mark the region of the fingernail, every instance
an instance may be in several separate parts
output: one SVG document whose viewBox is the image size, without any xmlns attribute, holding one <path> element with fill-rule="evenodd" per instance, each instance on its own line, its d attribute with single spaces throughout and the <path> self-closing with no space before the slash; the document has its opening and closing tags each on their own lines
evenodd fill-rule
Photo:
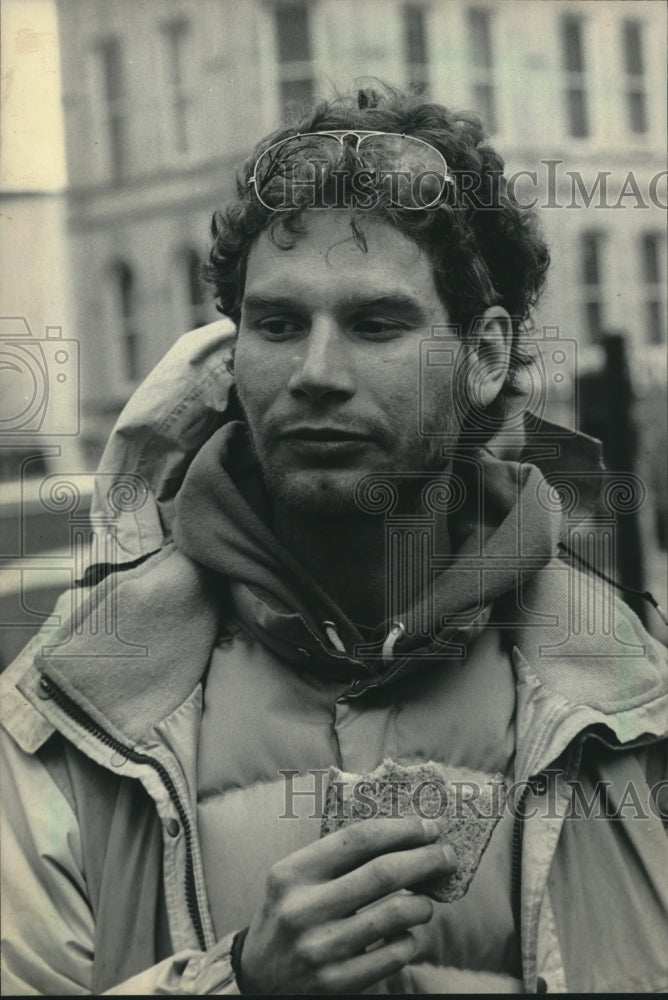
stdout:
<svg viewBox="0 0 668 1000">
<path fill-rule="evenodd" d="M 422 824 L 426 835 L 429 840 L 434 840 L 440 835 L 440 825 L 438 821 L 434 819 L 422 819 Z"/>
<path fill-rule="evenodd" d="M 457 863 L 456 855 L 452 847 L 447 844 L 443 844 L 442 847 L 443 853 L 447 861 L 451 867 L 455 868 Z"/>
</svg>

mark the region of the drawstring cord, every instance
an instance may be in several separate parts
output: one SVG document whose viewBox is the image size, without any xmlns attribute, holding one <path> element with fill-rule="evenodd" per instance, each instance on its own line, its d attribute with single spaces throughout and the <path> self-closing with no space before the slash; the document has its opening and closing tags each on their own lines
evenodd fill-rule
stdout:
<svg viewBox="0 0 668 1000">
<path fill-rule="evenodd" d="M 641 591 L 622 584 L 607 575 L 595 567 L 564 543 L 559 542 L 557 547 L 576 562 L 612 586 L 621 591 L 642 597 L 652 605 L 664 624 L 668 626 L 668 617 L 650 591 Z M 387 664 L 392 658 L 396 644 L 401 637 L 406 634 L 406 627 L 401 621 L 394 621 L 382 646 L 381 655 L 383 662 Z M 346 649 L 337 632 L 335 623 L 331 621 L 323 621 L 323 627 L 329 640 L 334 648 L 341 653 L 346 653 Z"/>
<path fill-rule="evenodd" d="M 323 621 L 323 627 L 329 640 L 333 646 L 338 652 L 345 653 L 346 651 L 345 647 L 338 634 L 336 628 L 335 623 L 330 621 Z"/>
<path fill-rule="evenodd" d="M 668 617 L 650 591 L 642 591 L 627 586 L 614 580 L 589 563 L 564 543 L 558 542 L 558 548 L 567 554 L 579 564 L 587 569 L 612 586 L 622 591 L 642 597 L 652 605 L 658 614 L 664 624 L 668 626 Z"/>
<path fill-rule="evenodd" d="M 393 623 L 389 632 L 382 646 L 381 655 L 383 662 L 388 663 L 393 655 L 395 646 L 398 640 L 406 633 L 406 629 L 403 623 L 398 621 Z"/>
<path fill-rule="evenodd" d="M 406 633 L 406 629 L 402 622 L 394 622 L 386 638 L 381 651 L 381 656 L 384 662 L 388 663 L 393 654 L 396 643 L 400 637 Z M 345 653 L 346 649 L 337 632 L 335 623 L 331 621 L 323 621 L 323 627 L 328 638 L 333 647 L 339 652 Z"/>
</svg>

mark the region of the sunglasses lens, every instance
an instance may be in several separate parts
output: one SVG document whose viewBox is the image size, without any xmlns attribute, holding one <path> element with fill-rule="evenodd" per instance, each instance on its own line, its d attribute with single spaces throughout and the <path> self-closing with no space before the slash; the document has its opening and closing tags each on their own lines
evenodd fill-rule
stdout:
<svg viewBox="0 0 668 1000">
<path fill-rule="evenodd" d="M 405 209 L 417 209 L 430 207 L 439 201 L 448 177 L 446 161 L 439 151 L 424 141 L 410 136 L 384 134 L 379 136 L 369 135 L 361 138 L 359 153 L 362 158 L 373 155 L 377 162 L 379 170 L 389 172 L 383 183 L 391 188 L 391 202 Z"/>
<path fill-rule="evenodd" d="M 318 200 L 318 191 L 329 174 L 330 170 L 336 167 L 344 154 L 344 150 L 335 136 L 308 134 L 291 137 L 267 149 L 257 160 L 255 168 L 255 189 L 259 199 L 265 207 L 275 211 L 283 211 L 304 206 L 311 198 L 315 204 Z"/>
<path fill-rule="evenodd" d="M 291 137 L 268 148 L 257 160 L 253 180 L 257 196 L 263 205 L 273 211 L 283 211 L 303 207 L 347 207 L 368 208 L 380 205 L 414 210 L 427 208 L 438 203 L 448 177 L 446 162 L 437 149 L 423 141 L 412 137 L 389 133 L 376 134 L 339 132 L 334 134 L 312 133 Z"/>
</svg>

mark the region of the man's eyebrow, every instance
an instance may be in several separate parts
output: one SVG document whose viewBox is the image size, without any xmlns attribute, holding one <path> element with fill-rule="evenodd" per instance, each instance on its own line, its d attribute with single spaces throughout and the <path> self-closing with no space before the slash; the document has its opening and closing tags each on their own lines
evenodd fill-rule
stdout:
<svg viewBox="0 0 668 1000">
<path fill-rule="evenodd" d="M 346 307 L 354 309 L 372 310 L 376 309 L 406 314 L 420 313 L 424 310 L 419 299 L 411 295 L 398 292 L 376 293 L 367 294 L 358 292 L 353 292 L 346 301 Z"/>
<path fill-rule="evenodd" d="M 424 312 L 420 300 L 411 295 L 394 292 L 380 293 L 371 293 L 353 292 L 348 296 L 344 297 L 340 304 L 344 310 L 363 310 L 368 311 L 377 309 L 405 314 L 418 314 Z M 249 310 L 259 310 L 267 308 L 298 308 L 300 303 L 298 297 L 280 293 L 272 294 L 260 294 L 251 292 L 243 298 L 243 308 Z"/>
<path fill-rule="evenodd" d="M 245 309 L 254 309 L 259 310 L 269 307 L 273 308 L 288 307 L 294 308 L 296 304 L 295 299 L 288 295 L 276 294 L 261 295 L 257 293 L 250 293 L 243 297 L 242 306 Z"/>
</svg>

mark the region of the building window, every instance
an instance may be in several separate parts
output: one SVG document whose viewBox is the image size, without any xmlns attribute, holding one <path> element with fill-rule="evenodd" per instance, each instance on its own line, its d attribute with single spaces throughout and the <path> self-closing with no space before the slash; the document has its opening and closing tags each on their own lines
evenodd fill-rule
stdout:
<svg viewBox="0 0 668 1000">
<path fill-rule="evenodd" d="M 472 81 L 472 95 L 473 107 L 482 117 L 488 132 L 493 133 L 498 130 L 496 91 L 494 76 L 494 59 L 491 15 L 488 10 L 474 7 L 468 10 L 468 31 L 471 51 Z"/>
<path fill-rule="evenodd" d="M 423 7 L 413 4 L 405 4 L 402 10 L 404 55 L 407 72 L 407 81 L 408 89 L 417 94 L 426 95 L 429 89 L 428 51 L 427 40 L 427 13 Z"/>
<path fill-rule="evenodd" d="M 591 341 L 595 342 L 600 339 L 603 327 L 603 298 L 602 275 L 603 233 L 591 231 L 582 234 L 581 241 L 581 278 L 583 289 L 583 304 L 585 327 Z"/>
<path fill-rule="evenodd" d="M 583 23 L 579 17 L 567 16 L 562 19 L 562 61 L 565 78 L 565 93 L 568 135 L 581 138 L 589 135 L 586 78 L 586 64 L 584 48 Z"/>
<path fill-rule="evenodd" d="M 647 132 L 647 101 L 643 50 L 642 27 L 641 22 L 634 20 L 625 20 L 622 24 L 622 39 L 625 80 L 625 92 L 628 128 L 632 133 L 639 134 Z"/>
<path fill-rule="evenodd" d="M 663 239 L 661 234 L 652 232 L 643 234 L 641 241 L 642 273 L 644 288 L 646 338 L 649 343 L 660 344 L 666 340 L 665 321 L 666 306 L 664 295 L 664 284 L 662 277 L 665 271 L 661 261 L 663 246 Z"/>
<path fill-rule="evenodd" d="M 125 382 L 137 382 L 141 376 L 140 363 L 140 339 L 138 329 L 136 283 L 132 269 L 124 262 L 117 262 L 112 269 L 112 279 L 114 295 L 114 306 L 117 312 L 121 351 L 121 368 Z"/>
<path fill-rule="evenodd" d="M 309 9 L 305 3 L 280 3 L 275 8 L 275 18 L 278 64 L 278 84 L 280 104 L 284 113 L 289 114 L 295 107 L 310 103 L 314 95 L 314 79 L 309 18 Z"/>
<path fill-rule="evenodd" d="M 191 99 L 186 86 L 187 62 L 187 46 L 190 29 L 188 22 L 183 19 L 179 19 L 162 25 L 165 86 L 165 106 L 168 113 L 168 127 L 171 146 L 175 152 L 182 154 L 188 153 L 190 146 L 188 121 Z"/>
<path fill-rule="evenodd" d="M 103 122 L 107 138 L 109 164 L 113 178 L 120 178 L 127 170 L 127 111 L 121 43 L 115 36 L 101 40 L 96 46 L 102 95 Z"/>
</svg>

